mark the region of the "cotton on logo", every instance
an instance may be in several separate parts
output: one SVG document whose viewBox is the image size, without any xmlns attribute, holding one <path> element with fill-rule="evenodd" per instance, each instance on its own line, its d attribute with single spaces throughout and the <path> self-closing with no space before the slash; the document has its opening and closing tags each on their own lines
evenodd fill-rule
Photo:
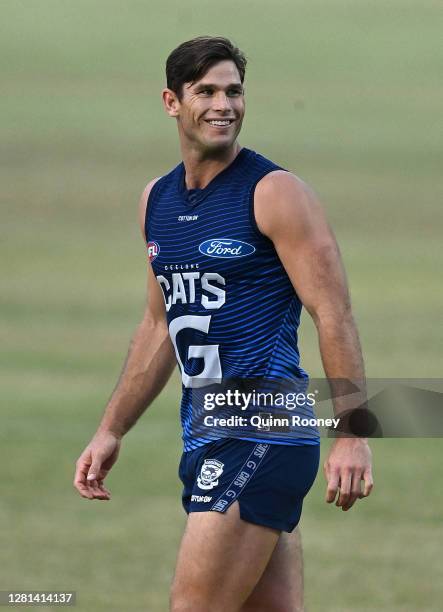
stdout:
<svg viewBox="0 0 443 612">
<path fill-rule="evenodd" d="M 150 241 L 147 245 L 148 255 L 150 263 L 151 262 L 157 257 L 160 251 L 160 247 L 158 243 L 154 241 Z"/>
</svg>

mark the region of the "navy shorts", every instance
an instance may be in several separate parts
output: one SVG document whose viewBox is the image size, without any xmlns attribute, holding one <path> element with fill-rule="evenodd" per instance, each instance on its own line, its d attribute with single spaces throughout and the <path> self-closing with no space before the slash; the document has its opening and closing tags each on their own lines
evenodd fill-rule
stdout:
<svg viewBox="0 0 443 612">
<path fill-rule="evenodd" d="M 187 513 L 210 511 L 225 512 L 233 502 L 238 501 L 241 518 L 246 521 L 284 531 L 291 532 L 299 522 L 304 498 L 310 489 L 315 479 L 319 464 L 320 444 L 294 446 L 253 442 L 229 438 L 215 441 L 191 451 L 183 453 L 179 468 L 179 475 L 184 487 L 182 498 L 183 507 Z"/>
</svg>

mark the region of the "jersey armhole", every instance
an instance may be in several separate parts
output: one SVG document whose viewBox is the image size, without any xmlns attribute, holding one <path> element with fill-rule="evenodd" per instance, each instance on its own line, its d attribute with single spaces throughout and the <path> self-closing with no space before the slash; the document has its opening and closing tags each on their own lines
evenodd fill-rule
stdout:
<svg viewBox="0 0 443 612">
<path fill-rule="evenodd" d="M 285 168 L 277 167 L 268 168 L 253 184 L 249 196 L 249 217 L 252 229 L 257 236 L 262 239 L 272 242 L 269 237 L 262 233 L 259 228 L 257 224 L 255 216 L 254 203 L 255 192 L 257 185 L 265 176 L 271 172 L 278 170 L 282 170 L 288 172 Z"/>
<path fill-rule="evenodd" d="M 158 186 L 162 177 L 159 177 L 155 182 L 152 187 L 149 193 L 147 200 L 145 213 L 144 230 L 146 242 L 149 242 L 148 234 L 148 230 L 150 225 L 150 222 L 154 205 L 154 196 L 158 190 Z"/>
</svg>

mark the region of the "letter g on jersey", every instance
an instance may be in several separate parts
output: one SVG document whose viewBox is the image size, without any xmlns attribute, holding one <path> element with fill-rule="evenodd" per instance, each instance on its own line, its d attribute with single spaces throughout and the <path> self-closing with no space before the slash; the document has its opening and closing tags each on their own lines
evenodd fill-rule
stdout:
<svg viewBox="0 0 443 612">
<path fill-rule="evenodd" d="M 199 250 L 201 253 L 210 257 L 223 258 L 234 258 L 241 257 L 253 254 L 256 248 L 248 243 L 233 239 L 225 238 L 216 238 L 205 241 L 199 245 Z"/>
<path fill-rule="evenodd" d="M 197 478 L 197 484 L 200 489 L 208 490 L 213 488 L 218 485 L 218 479 L 221 475 L 223 471 L 224 464 L 216 459 L 205 459 L 203 464 L 201 468 L 200 474 Z"/>
</svg>

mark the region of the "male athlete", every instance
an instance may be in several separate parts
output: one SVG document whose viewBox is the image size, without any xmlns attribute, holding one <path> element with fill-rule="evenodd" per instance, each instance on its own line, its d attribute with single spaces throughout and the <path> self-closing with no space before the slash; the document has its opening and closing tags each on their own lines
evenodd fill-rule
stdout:
<svg viewBox="0 0 443 612">
<path fill-rule="evenodd" d="M 108 500 L 111 495 L 102 482 L 117 459 L 122 438 L 167 383 L 176 362 L 180 368 L 183 386 L 181 409 L 184 449 L 179 471 L 184 486 L 183 505 L 188 514 L 171 591 L 170 610 L 196 612 L 291 612 L 303 609 L 301 547 L 297 528 L 304 498 L 315 480 L 319 459 L 319 435 L 282 439 L 275 433 L 221 437 L 209 429 L 205 436 L 195 431 L 193 420 L 193 394 L 209 380 L 233 379 L 304 378 L 297 346 L 297 331 L 302 303 L 315 321 L 325 373 L 332 384 L 335 379 L 362 380 L 364 373 L 361 351 L 338 247 L 315 195 L 303 181 L 237 141 L 245 111 L 244 89 L 245 57 L 229 40 L 217 37 L 200 37 L 180 45 L 167 59 L 167 87 L 162 93 L 166 114 L 176 119 L 183 161 L 174 170 L 149 182 L 140 199 L 140 226 L 149 251 L 147 307 L 133 339 L 123 371 L 94 437 L 78 460 L 74 485 L 84 498 Z M 327 482 L 326 501 L 346 510 L 372 490 L 371 453 L 365 438 L 342 437 L 335 439 L 323 468 Z M 334 408 L 340 413 L 340 402 L 336 398 Z"/>
</svg>

